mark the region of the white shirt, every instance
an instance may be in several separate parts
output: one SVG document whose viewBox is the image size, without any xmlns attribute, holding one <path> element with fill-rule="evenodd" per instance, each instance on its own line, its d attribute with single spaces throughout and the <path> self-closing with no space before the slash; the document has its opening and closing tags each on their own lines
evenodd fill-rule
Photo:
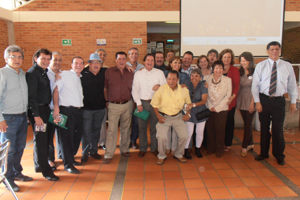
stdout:
<svg viewBox="0 0 300 200">
<path fill-rule="evenodd" d="M 143 70 L 137 71 L 134 75 L 132 90 L 132 94 L 133 98 L 137 105 L 141 105 L 141 100 L 151 100 L 155 91 L 152 90 L 154 85 L 160 84 L 159 85 L 161 86 L 165 84 L 166 84 L 166 79 L 164 74 L 161 70 L 154 68 L 150 71 L 144 68 Z"/>
<path fill-rule="evenodd" d="M 296 103 L 296 100 L 298 96 L 297 86 L 294 72 L 293 68 L 291 64 L 285 61 L 279 59 L 276 61 L 277 69 L 277 73 L 276 92 L 274 96 L 282 96 L 286 93 L 290 93 L 289 94 L 291 98 L 291 103 Z M 270 79 L 271 77 L 272 68 L 274 61 L 269 58 L 268 59 L 261 62 L 256 65 L 255 71 L 253 75 L 252 90 L 253 97 L 255 102 L 260 102 L 259 93 L 262 93 L 268 96 L 269 96 Z"/>
<path fill-rule="evenodd" d="M 51 94 L 53 95 L 53 91 L 55 82 L 55 75 L 56 75 L 52 70 L 50 67 L 47 67 L 48 70 L 47 75 L 50 81 Z M 53 110 L 53 99 L 52 97 L 50 104 L 50 109 Z"/>
<path fill-rule="evenodd" d="M 57 85 L 58 88 L 59 96 L 59 105 L 69 107 L 69 106 L 78 107 L 83 107 L 83 92 L 80 77 L 78 77 L 76 73 L 72 70 L 68 71 L 62 71 L 60 75 L 62 79 L 57 80 L 54 85 L 54 89 Z"/>
</svg>

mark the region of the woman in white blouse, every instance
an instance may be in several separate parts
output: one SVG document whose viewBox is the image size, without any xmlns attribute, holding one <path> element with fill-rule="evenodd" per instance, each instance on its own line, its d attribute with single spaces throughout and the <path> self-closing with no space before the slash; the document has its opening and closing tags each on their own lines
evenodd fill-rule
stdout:
<svg viewBox="0 0 300 200">
<path fill-rule="evenodd" d="M 207 106 L 209 110 L 210 108 L 211 114 L 206 124 L 208 135 L 207 142 L 208 150 L 207 155 L 212 155 L 210 154 L 216 153 L 216 157 L 220 158 L 222 156 L 224 149 L 225 130 L 228 108 L 228 100 L 231 96 L 232 90 L 232 86 L 231 79 L 223 75 L 224 65 L 222 61 L 218 60 L 213 63 L 212 68 L 213 73 L 204 77 L 204 79 L 208 84 L 208 93 Z"/>
</svg>

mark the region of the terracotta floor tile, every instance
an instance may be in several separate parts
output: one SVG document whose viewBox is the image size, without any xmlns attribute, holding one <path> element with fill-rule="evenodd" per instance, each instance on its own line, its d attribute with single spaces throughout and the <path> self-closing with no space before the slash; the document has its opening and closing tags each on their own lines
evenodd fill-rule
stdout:
<svg viewBox="0 0 300 200">
<path fill-rule="evenodd" d="M 164 179 L 182 179 L 181 174 L 179 171 L 164 171 L 163 174 Z"/>
<path fill-rule="evenodd" d="M 28 192 L 24 194 L 21 199 L 24 200 L 42 200 L 43 198 L 46 194 L 47 193 L 41 192 Z M 3 199 L 7 200 L 11 198 L 12 199 L 14 199 L 11 193 L 7 193 L 3 195 L 7 195 L 7 197 L 5 196 L 1 196 L 1 199 Z M 18 198 L 21 198 L 18 195 L 17 193 Z"/>
<path fill-rule="evenodd" d="M 270 189 L 279 197 L 292 197 L 299 196 L 294 192 L 289 188 L 290 187 L 285 186 L 271 186 Z"/>
<path fill-rule="evenodd" d="M 251 192 L 247 187 L 236 187 L 234 188 L 228 188 L 234 198 L 254 198 L 254 196 Z"/>
<path fill-rule="evenodd" d="M 166 200 L 166 195 L 164 190 L 145 190 L 145 200 Z"/>
<path fill-rule="evenodd" d="M 219 178 L 219 176 L 215 170 L 206 170 L 202 172 L 200 170 L 200 176 L 203 178 Z"/>
<path fill-rule="evenodd" d="M 193 159 L 194 163 L 210 163 L 210 160 L 206 157 L 204 157 L 200 159 L 195 159 L 197 158 Z M 203 153 L 203 155 L 204 155 L 204 154 Z"/>
<path fill-rule="evenodd" d="M 275 176 L 270 170 L 266 169 L 252 169 L 253 172 L 259 177 L 270 177 Z"/>
<path fill-rule="evenodd" d="M 172 164 L 166 164 L 166 163 L 162 165 L 163 172 L 164 171 L 179 171 L 179 169 L 178 165 Z"/>
<path fill-rule="evenodd" d="M 88 172 L 86 172 L 82 171 L 81 175 L 80 173 L 77 179 L 76 178 L 76 182 L 85 182 L 94 181 L 96 178 L 98 173 Z"/>
<path fill-rule="evenodd" d="M 54 200 L 52 199 L 59 200 L 64 200 L 67 195 L 68 192 L 49 192 L 44 196 L 43 200 Z"/>
<path fill-rule="evenodd" d="M 157 189 L 164 189 L 164 181 L 162 180 L 145 180 L 145 188 L 146 190 Z"/>
<path fill-rule="evenodd" d="M 244 163 L 251 169 L 255 169 L 266 168 L 261 162 L 255 161 L 249 161 Z"/>
<path fill-rule="evenodd" d="M 154 164 L 150 164 L 152 165 L 145 165 L 145 171 L 162 171 L 162 166 L 160 165 Z"/>
<path fill-rule="evenodd" d="M 276 197 L 276 195 L 267 187 L 249 187 L 250 191 L 253 193 L 256 198 L 265 198 Z"/>
<path fill-rule="evenodd" d="M 230 169 L 227 170 L 223 169 L 225 170 L 221 169 L 223 170 L 216 170 L 220 177 L 223 178 L 238 177 L 234 170 Z"/>
<path fill-rule="evenodd" d="M 232 196 L 229 192 L 227 188 L 208 188 L 208 191 L 212 199 L 231 199 L 232 197 Z"/>
<path fill-rule="evenodd" d="M 91 191 L 89 194 L 88 198 L 86 199 L 89 200 L 109 200 L 110 198 L 111 191 Z"/>
<path fill-rule="evenodd" d="M 77 191 L 87 191 L 91 190 L 93 183 L 92 181 L 88 182 L 75 182 L 70 191 L 76 192 Z"/>
<path fill-rule="evenodd" d="M 184 179 L 184 182 L 185 188 L 205 188 L 204 184 L 202 180 L 203 179 Z"/>
<path fill-rule="evenodd" d="M 228 165 L 230 164 L 224 163 L 212 163 L 213 167 L 217 170 L 222 169 L 230 169 L 232 168 Z"/>
<path fill-rule="evenodd" d="M 237 156 L 223 156 L 224 160 L 228 162 L 228 163 L 241 162 L 241 159 Z"/>
<path fill-rule="evenodd" d="M 91 191 L 111 191 L 113 186 L 114 181 L 101 181 L 99 182 L 94 182 L 92 186 Z"/>
<path fill-rule="evenodd" d="M 63 182 L 57 181 L 59 182 L 55 182 L 53 186 L 51 187 L 50 192 L 56 192 L 69 191 L 70 189 L 74 183 L 75 182 Z"/>
<path fill-rule="evenodd" d="M 103 164 L 102 166 L 101 164 L 100 173 L 104 172 L 102 173 L 111 172 L 116 172 L 118 167 L 118 165 L 108 164 Z"/>
<path fill-rule="evenodd" d="M 230 163 L 229 161 L 229 165 L 230 165 L 232 169 L 248 169 L 248 167 L 245 163 L 241 162 L 234 162 Z"/>
<path fill-rule="evenodd" d="M 300 176 L 287 176 L 287 178 L 289 178 L 292 182 L 298 186 L 300 186 Z"/>
<path fill-rule="evenodd" d="M 294 168 L 299 167 L 300 167 L 300 161 L 296 160 L 297 161 L 286 161 L 287 164 Z"/>
<path fill-rule="evenodd" d="M 179 167 L 181 171 L 187 171 L 196 170 L 197 168 L 195 164 L 193 163 L 179 163 Z"/>
<path fill-rule="evenodd" d="M 166 190 L 167 189 L 180 189 L 184 188 L 184 184 L 182 180 L 164 180 Z"/>
<path fill-rule="evenodd" d="M 178 190 L 166 190 L 166 195 L 168 200 L 170 199 L 173 200 L 188 200 L 188 196 L 187 195 L 186 190 L 180 189 Z"/>
<path fill-rule="evenodd" d="M 211 163 L 226 163 L 226 161 L 223 157 L 219 158 L 217 158 L 213 153 L 213 155 L 208 157 L 208 159 L 209 159 Z"/>
<path fill-rule="evenodd" d="M 74 182 L 77 178 L 79 175 L 77 174 L 71 174 L 67 172 L 66 173 L 64 172 L 59 176 L 60 180 L 58 181 L 63 182 Z"/>
<path fill-rule="evenodd" d="M 133 165 L 143 165 L 144 163 L 144 159 L 138 158 L 132 158 L 134 159 L 129 158 L 128 163 L 128 164 Z"/>
<path fill-rule="evenodd" d="M 231 187 L 245 187 L 245 185 L 241 179 L 239 178 L 224 178 L 222 179 L 225 184 L 228 188 Z"/>
<path fill-rule="evenodd" d="M 146 171 L 148 172 L 144 172 L 145 178 L 145 180 L 150 180 L 159 179 L 163 179 L 163 176 L 162 171 Z"/>
<path fill-rule="evenodd" d="M 112 172 L 102 173 L 104 172 L 99 172 L 96 177 L 95 181 L 101 181 L 114 180 L 115 178 L 116 173 Z"/>
<path fill-rule="evenodd" d="M 244 182 L 247 187 L 256 186 L 266 186 L 259 178 L 255 177 L 241 177 L 242 181 Z"/>
<path fill-rule="evenodd" d="M 83 168 L 83 171 L 86 172 L 98 172 L 100 168 L 100 165 L 98 164 L 85 164 Z"/>
<path fill-rule="evenodd" d="M 295 176 L 300 175 L 300 173 L 296 170 L 292 168 L 278 168 L 278 169 L 283 175 L 288 176 Z"/>
<path fill-rule="evenodd" d="M 157 160 L 157 156 L 156 158 L 154 157 L 150 158 L 145 159 L 144 164 L 147 165 L 156 165 Z"/>
<path fill-rule="evenodd" d="M 194 179 L 200 178 L 200 175 L 198 171 L 181 171 L 181 174 L 182 178 L 187 179 L 191 179 L 196 178 Z"/>
<path fill-rule="evenodd" d="M 127 172 L 133 172 L 140 171 L 141 172 L 142 171 L 143 173 L 144 169 L 144 165 L 128 165 L 127 168 Z"/>
<path fill-rule="evenodd" d="M 254 172 L 249 169 L 235 169 L 234 171 L 236 172 L 239 177 L 255 177 L 257 176 L 253 173 Z"/>
<path fill-rule="evenodd" d="M 208 193 L 207 189 L 187 189 L 187 192 L 190 200 L 207 199 L 211 199 Z"/>
<path fill-rule="evenodd" d="M 54 182 L 46 181 L 38 181 L 27 191 L 32 192 L 46 192 L 53 186 Z"/>
<path fill-rule="evenodd" d="M 214 170 L 214 168 L 212 164 L 210 163 L 196 163 L 197 168 L 199 171 L 208 170 Z"/>
<path fill-rule="evenodd" d="M 144 172 L 127 172 L 125 178 L 125 180 L 144 180 Z"/>
<path fill-rule="evenodd" d="M 144 181 L 125 181 L 124 186 L 124 190 L 143 190 L 144 188 Z"/>
<path fill-rule="evenodd" d="M 280 179 L 275 176 L 273 177 L 260 177 L 260 178 L 266 185 L 270 187 L 271 186 L 285 186 L 285 185 Z"/>
<path fill-rule="evenodd" d="M 18 181 L 14 182 L 19 186 L 21 194 L 23 192 L 27 192 L 36 182 L 37 181 L 22 182 Z M 5 190 L 6 192 L 6 187 Z"/>
<path fill-rule="evenodd" d="M 143 200 L 143 191 L 135 190 L 136 191 L 131 191 L 127 190 L 129 191 L 124 191 L 123 193 L 122 200 Z"/>
<path fill-rule="evenodd" d="M 89 192 L 69 192 L 66 197 L 65 200 L 80 200 L 87 199 L 87 198 L 89 194 Z"/>
<path fill-rule="evenodd" d="M 210 178 L 208 179 L 203 179 L 203 181 L 206 187 L 209 188 L 214 188 L 225 187 L 224 183 L 223 183 L 222 179 L 218 178 Z"/>
</svg>

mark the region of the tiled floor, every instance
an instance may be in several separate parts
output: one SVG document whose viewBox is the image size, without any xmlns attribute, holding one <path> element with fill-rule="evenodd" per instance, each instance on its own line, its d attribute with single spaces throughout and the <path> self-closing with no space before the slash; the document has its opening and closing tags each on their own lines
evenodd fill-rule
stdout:
<svg viewBox="0 0 300 200">
<path fill-rule="evenodd" d="M 58 170 L 54 173 L 60 176 L 60 181 L 52 182 L 45 180 L 39 173 L 35 173 L 33 167 L 32 131 L 29 127 L 27 146 L 23 156 L 22 163 L 25 174 L 34 178 L 34 181 L 24 183 L 20 182 L 16 182 L 22 190 L 16 194 L 22 200 L 35 200 L 44 199 L 58 200 L 62 199 L 79 200 L 87 199 L 106 200 L 110 199 L 115 200 L 121 199 L 126 200 L 161 200 L 208 199 L 250 199 L 254 198 L 283 199 L 300 199 L 300 131 L 294 131 L 290 130 L 285 132 L 286 146 L 286 164 L 283 166 L 278 165 L 274 157 L 270 155 L 270 158 L 265 161 L 259 162 L 254 160 L 254 156 L 260 151 L 259 142 L 259 132 L 254 131 L 254 141 L 256 144 L 254 150 L 245 158 L 240 157 L 242 134 L 242 130 L 236 128 L 235 133 L 234 144 L 230 152 L 225 152 L 223 158 L 216 158 L 215 155 L 205 156 L 200 159 L 193 154 L 193 159 L 184 164 L 180 163 L 170 155 L 162 166 L 156 165 L 156 157 L 148 151 L 144 158 L 138 158 L 138 150 L 131 150 L 132 153 L 129 159 L 121 157 L 117 150 L 112 162 L 108 165 L 102 164 L 102 160 L 97 161 L 91 157 L 87 164 L 77 168 L 81 170 L 81 174 L 77 175 L 73 175 L 64 171 L 61 160 L 56 161 L 59 165 Z M 8 200 L 13 198 L 12 194 L 1 185 L 0 188 L 0 199 Z M 80 149 L 75 159 L 80 160 Z M 99 154 L 104 154 L 104 150 L 99 150 Z"/>
</svg>

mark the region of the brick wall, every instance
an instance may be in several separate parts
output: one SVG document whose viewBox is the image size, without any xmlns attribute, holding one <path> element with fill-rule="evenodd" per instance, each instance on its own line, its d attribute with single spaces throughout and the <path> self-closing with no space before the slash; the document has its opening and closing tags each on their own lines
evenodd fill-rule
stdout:
<svg viewBox="0 0 300 200">
<path fill-rule="evenodd" d="M 115 59 L 114 54 L 118 51 L 123 51 L 127 52 L 129 48 L 133 47 L 132 42 L 132 38 L 142 38 L 143 44 L 134 46 L 140 49 L 140 57 L 139 62 L 142 62 L 142 59 L 146 53 L 147 29 L 147 22 L 115 22 L 105 23 L 95 22 L 62 23 L 46 22 L 40 23 L 28 22 L 26 23 L 15 23 L 15 30 L 16 44 L 20 46 L 24 49 L 25 57 L 24 63 L 23 65 L 26 70 L 31 67 L 32 56 L 34 52 L 40 48 L 47 48 L 52 51 L 57 51 L 63 54 L 63 69 L 70 69 L 70 63 L 73 56 L 82 56 L 86 62 L 90 54 L 100 47 L 105 49 L 107 53 L 106 65 L 111 66 L 115 65 Z M 105 46 L 96 46 L 96 39 L 106 39 L 107 45 Z M 72 39 L 72 46 L 62 46 L 62 39 Z"/>
<path fill-rule="evenodd" d="M 69 0 L 36 0 L 25 6 L 16 10 L 21 11 L 161 11 L 159 10 L 168 11 L 179 11 L 180 4 L 180 0 L 77 0 L 73 1 Z"/>
<path fill-rule="evenodd" d="M 2 20 L 0 20 L 0 68 L 4 66 L 5 65 L 5 61 L 3 57 L 4 53 L 3 55 L 5 49 L 7 48 L 8 44 L 8 37 L 7 26 L 7 22 Z"/>
<path fill-rule="evenodd" d="M 300 63 L 300 48 L 299 43 L 300 45 L 300 27 L 296 27 L 296 28 L 289 29 L 284 31 L 283 36 L 283 42 L 284 40 L 283 47 L 282 51 L 283 53 L 283 57 L 288 59 L 291 60 L 292 63 Z"/>
<path fill-rule="evenodd" d="M 286 0 L 285 7 L 285 11 L 300 11 L 300 0 Z"/>
</svg>

